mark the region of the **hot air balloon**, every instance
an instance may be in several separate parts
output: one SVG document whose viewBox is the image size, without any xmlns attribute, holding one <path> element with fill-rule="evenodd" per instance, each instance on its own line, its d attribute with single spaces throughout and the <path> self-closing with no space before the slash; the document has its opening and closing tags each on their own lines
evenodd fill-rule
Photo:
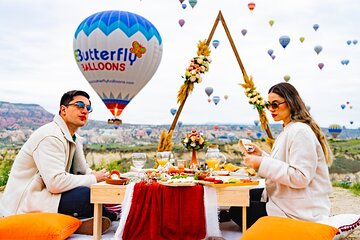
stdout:
<svg viewBox="0 0 360 240">
<path fill-rule="evenodd" d="M 248 7 L 250 11 L 253 11 L 256 5 L 254 2 L 250 2 L 249 4 L 248 2 Z"/>
<path fill-rule="evenodd" d="M 351 109 L 354 107 L 350 106 L 348 107 Z"/>
<path fill-rule="evenodd" d="M 348 102 L 347 100 L 346 104 L 350 104 L 349 100 Z"/>
<path fill-rule="evenodd" d="M 178 22 L 181 27 L 183 27 L 184 23 L 185 25 L 185 20 L 183 19 L 179 19 L 179 21 Z"/>
<path fill-rule="evenodd" d="M 231 132 L 227 134 L 227 136 L 231 141 L 235 139 L 235 134 Z"/>
<path fill-rule="evenodd" d="M 217 125 L 215 125 L 213 126 L 214 130 L 219 130 L 219 126 Z"/>
<path fill-rule="evenodd" d="M 211 87 L 206 87 L 205 89 L 205 93 L 206 93 L 209 98 L 210 96 L 213 92 L 213 88 Z"/>
<path fill-rule="evenodd" d="M 247 30 L 246 29 L 242 29 L 241 32 L 244 37 L 247 33 Z"/>
<path fill-rule="evenodd" d="M 345 109 L 346 105 L 345 104 L 341 104 L 341 108 L 344 109 Z"/>
<path fill-rule="evenodd" d="M 256 135 L 259 139 L 262 135 L 262 133 L 261 132 L 257 132 Z"/>
<path fill-rule="evenodd" d="M 213 45 L 215 49 L 219 46 L 219 40 L 214 40 L 212 41 L 212 45 Z"/>
<path fill-rule="evenodd" d="M 219 103 L 220 99 L 220 97 L 218 96 L 213 96 L 212 101 L 213 99 L 214 104 L 217 105 Z"/>
<path fill-rule="evenodd" d="M 286 75 L 282 78 L 287 82 L 290 80 L 290 76 L 288 75 Z"/>
<path fill-rule="evenodd" d="M 305 39 L 304 37 L 300 37 L 299 39 L 302 44 Z"/>
<path fill-rule="evenodd" d="M 311 109 L 312 108 L 308 105 L 306 105 L 306 108 L 309 112 Z"/>
<path fill-rule="evenodd" d="M 150 136 L 152 132 L 152 128 L 146 128 L 146 130 L 145 130 L 147 135 Z"/>
<path fill-rule="evenodd" d="M 183 124 L 183 122 L 181 121 L 179 121 L 177 122 L 178 128 L 181 128 Z"/>
<path fill-rule="evenodd" d="M 272 60 L 274 60 L 276 56 L 274 55 L 271 56 Z"/>
<path fill-rule="evenodd" d="M 267 52 L 271 57 L 274 51 L 271 49 L 270 48 Z"/>
<path fill-rule="evenodd" d="M 189 0 L 189 4 L 190 4 L 193 9 L 194 7 L 197 3 L 197 0 Z"/>
<path fill-rule="evenodd" d="M 170 111 L 173 116 L 176 114 L 177 110 L 176 108 L 171 108 Z"/>
<path fill-rule="evenodd" d="M 324 66 L 324 63 L 319 63 L 318 66 L 321 71 Z"/>
<path fill-rule="evenodd" d="M 358 40 L 354 40 L 352 41 L 355 46 L 358 42 Z"/>
<path fill-rule="evenodd" d="M 75 33 L 73 45 L 75 59 L 80 70 L 86 79 L 102 100 L 115 118 L 119 116 L 127 105 L 133 99 L 152 77 L 160 64 L 163 46 L 161 37 L 154 25 L 142 16 L 130 12 L 122 11 L 104 11 L 93 14 L 81 22 Z"/>
<path fill-rule="evenodd" d="M 287 45 L 288 45 L 290 41 L 290 37 L 283 35 L 285 36 L 281 36 L 279 39 L 279 41 L 282 47 L 285 49 Z"/>
<path fill-rule="evenodd" d="M 224 99 L 227 100 L 228 99 L 228 95 L 224 95 Z"/>
<path fill-rule="evenodd" d="M 349 45 L 353 42 L 351 40 L 347 40 L 346 44 L 347 42 L 347 45 Z"/>
<path fill-rule="evenodd" d="M 256 126 L 258 126 L 259 122 L 259 120 L 254 120 L 255 127 Z"/>
<path fill-rule="evenodd" d="M 187 5 L 188 4 L 183 3 L 182 6 L 183 9 L 186 9 Z"/>
<path fill-rule="evenodd" d="M 184 1 L 185 0 L 180 0 L 178 1 L 182 4 Z"/>
<path fill-rule="evenodd" d="M 342 129 L 340 125 L 336 124 L 331 124 L 328 129 L 329 132 L 334 139 L 336 139 L 338 135 L 342 132 Z"/>
<path fill-rule="evenodd" d="M 314 50 L 318 55 L 322 50 L 323 49 L 322 46 L 318 45 L 314 47 Z"/>
<path fill-rule="evenodd" d="M 351 126 L 354 122 L 352 121 L 350 121 Z"/>
<path fill-rule="evenodd" d="M 318 24 L 314 24 L 313 27 L 313 28 L 316 32 L 319 27 L 319 25 Z"/>
<path fill-rule="evenodd" d="M 270 26 L 273 26 L 274 22 L 274 20 L 269 20 L 269 22 L 268 22 Z"/>
<path fill-rule="evenodd" d="M 211 101 L 210 97 L 208 100 L 209 104 Z"/>
</svg>

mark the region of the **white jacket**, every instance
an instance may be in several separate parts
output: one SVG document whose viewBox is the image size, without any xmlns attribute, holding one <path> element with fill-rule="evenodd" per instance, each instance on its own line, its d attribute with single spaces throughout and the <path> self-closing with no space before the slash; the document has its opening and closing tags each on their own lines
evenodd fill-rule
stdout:
<svg viewBox="0 0 360 240">
<path fill-rule="evenodd" d="M 271 155 L 264 154 L 263 159 L 260 165 L 258 172 L 260 176 L 266 178 L 266 186 L 263 197 L 267 197 L 268 203 L 266 204 L 267 214 L 271 216 L 279 216 L 308 221 L 318 221 L 330 215 L 330 204 L 329 195 L 332 191 L 332 186 L 330 181 L 328 168 L 322 148 L 314 133 L 310 127 L 306 124 L 298 122 L 290 122 L 279 135 L 274 143 Z"/>
<path fill-rule="evenodd" d="M 68 191 L 80 186 L 89 186 L 96 182 L 96 177 L 91 173 L 91 169 L 87 166 L 82 147 L 82 142 L 80 136 L 76 135 L 76 143 L 74 142 L 65 122 L 60 115 L 56 115 L 53 121 L 41 127 L 34 132 L 22 147 L 17 156 L 11 169 L 10 176 L 0 203 L 0 216 L 31 212 L 57 212 L 62 192 Z M 72 163 L 74 160 L 73 169 L 74 174 L 69 174 Z"/>
</svg>

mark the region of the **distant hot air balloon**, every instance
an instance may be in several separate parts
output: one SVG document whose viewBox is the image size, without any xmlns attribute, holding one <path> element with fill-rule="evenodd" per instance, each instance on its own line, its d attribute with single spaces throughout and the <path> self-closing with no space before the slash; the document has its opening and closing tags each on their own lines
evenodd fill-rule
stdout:
<svg viewBox="0 0 360 240">
<path fill-rule="evenodd" d="M 183 122 L 181 121 L 179 121 L 177 122 L 178 128 L 181 128 L 183 124 Z"/>
<path fill-rule="evenodd" d="M 176 114 L 177 110 L 176 108 L 171 108 L 170 111 L 173 116 Z"/>
<path fill-rule="evenodd" d="M 259 139 L 262 135 L 262 133 L 261 132 L 257 132 L 256 135 Z"/>
<path fill-rule="evenodd" d="M 286 75 L 282 78 L 287 82 L 290 80 L 290 76 L 288 75 Z"/>
<path fill-rule="evenodd" d="M 254 2 L 250 2 L 249 4 L 248 2 L 248 7 L 250 11 L 253 11 L 256 5 Z"/>
<path fill-rule="evenodd" d="M 180 0 L 178 1 L 182 4 L 184 1 L 185 0 Z"/>
<path fill-rule="evenodd" d="M 324 63 L 319 63 L 318 66 L 321 71 L 324 66 Z"/>
<path fill-rule="evenodd" d="M 312 108 L 308 105 L 306 105 L 306 108 L 309 112 L 311 109 Z"/>
<path fill-rule="evenodd" d="M 355 46 L 358 42 L 358 40 L 354 40 L 352 41 Z"/>
<path fill-rule="evenodd" d="M 267 52 L 271 57 L 274 51 L 271 49 L 270 48 Z"/>
<path fill-rule="evenodd" d="M 206 87 L 205 89 L 205 93 L 206 93 L 209 98 L 213 92 L 213 88 L 211 87 Z"/>
<path fill-rule="evenodd" d="M 351 109 L 354 107 L 350 106 L 348 107 Z"/>
<path fill-rule="evenodd" d="M 323 49 L 322 46 L 318 45 L 314 47 L 314 50 L 318 55 L 322 50 Z"/>
<path fill-rule="evenodd" d="M 259 120 L 254 120 L 255 127 L 256 126 L 260 125 L 259 124 Z"/>
<path fill-rule="evenodd" d="M 347 100 L 346 104 L 350 104 L 349 100 L 348 102 Z"/>
<path fill-rule="evenodd" d="M 274 55 L 273 55 L 270 57 L 274 60 L 276 56 Z"/>
<path fill-rule="evenodd" d="M 319 27 L 319 25 L 318 24 L 314 24 L 313 27 L 313 28 L 316 32 Z"/>
<path fill-rule="evenodd" d="M 123 11 L 102 11 L 94 14 L 88 17 L 80 23 L 75 33 L 73 43 L 73 52 L 79 69 L 113 115 L 115 117 L 120 116 L 124 109 L 128 104 L 150 80 L 156 71 L 161 60 L 162 52 L 162 40 L 159 33 L 153 24 L 143 17 L 134 13 Z"/>
<path fill-rule="evenodd" d="M 215 49 L 219 46 L 219 40 L 214 40 L 212 41 L 212 45 L 213 45 Z"/>
<path fill-rule="evenodd" d="M 347 42 L 347 45 L 349 45 L 353 42 L 351 40 L 347 40 L 346 44 Z"/>
<path fill-rule="evenodd" d="M 244 37 L 247 33 L 247 30 L 246 29 L 242 29 L 241 32 Z"/>
<path fill-rule="evenodd" d="M 285 49 L 287 45 L 288 45 L 290 41 L 290 37 L 285 35 L 283 37 L 282 35 L 279 39 L 279 41 L 282 47 Z"/>
<path fill-rule="evenodd" d="M 197 3 L 197 0 L 189 0 L 189 4 L 190 4 L 193 9 L 194 7 Z"/>
<path fill-rule="evenodd" d="M 179 21 L 178 22 L 181 27 L 183 27 L 184 23 L 185 25 L 185 20 L 183 19 L 179 19 Z"/>
<path fill-rule="evenodd" d="M 219 126 L 217 125 L 215 125 L 213 126 L 214 130 L 219 130 Z"/>
<path fill-rule="evenodd" d="M 350 121 L 351 126 L 354 122 L 352 121 Z"/>
<path fill-rule="evenodd" d="M 228 95 L 224 95 L 224 99 L 227 100 L 228 99 Z"/>
<path fill-rule="evenodd" d="M 217 105 L 219 103 L 220 99 L 220 97 L 218 96 L 213 96 L 212 99 L 215 105 Z"/>
<path fill-rule="evenodd" d="M 274 20 L 269 20 L 269 22 L 268 22 L 270 26 L 273 26 L 274 22 Z"/>
<path fill-rule="evenodd" d="M 208 100 L 209 104 L 211 101 L 210 97 Z"/>
<path fill-rule="evenodd" d="M 301 43 L 306 39 L 304 37 L 300 37 L 299 39 Z"/>
<path fill-rule="evenodd" d="M 344 109 L 345 109 L 346 105 L 345 104 L 341 104 L 341 108 Z"/>
<path fill-rule="evenodd" d="M 187 5 L 188 4 L 183 3 L 182 6 L 183 9 L 186 9 Z"/>
<path fill-rule="evenodd" d="M 336 139 L 338 135 L 342 132 L 342 129 L 340 125 L 336 124 L 331 124 L 328 129 L 329 132 L 334 139 Z"/>
<path fill-rule="evenodd" d="M 152 128 L 146 128 L 146 130 L 145 130 L 147 135 L 150 136 L 152 132 Z"/>
</svg>

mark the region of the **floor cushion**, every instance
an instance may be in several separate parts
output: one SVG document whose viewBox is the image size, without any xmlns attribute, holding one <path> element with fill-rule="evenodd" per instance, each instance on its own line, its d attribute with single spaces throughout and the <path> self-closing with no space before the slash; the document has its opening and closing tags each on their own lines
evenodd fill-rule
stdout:
<svg viewBox="0 0 360 240">
<path fill-rule="evenodd" d="M 326 224 L 334 227 L 338 229 L 338 233 L 336 235 L 333 239 L 334 240 L 343 239 L 345 238 L 353 232 L 356 228 L 360 226 L 360 215 L 356 214 L 339 214 L 330 217 L 326 219 L 319 222 L 320 223 Z"/>
<path fill-rule="evenodd" d="M 74 233 L 81 224 L 81 221 L 78 219 L 67 215 L 55 213 L 28 213 L 26 214 L 21 214 L 8 216 L 0 219 L 0 233 L 1 239 L 32 239 L 36 240 L 47 239 L 53 239 L 55 240 L 68 238 L 70 235 Z"/>
</svg>

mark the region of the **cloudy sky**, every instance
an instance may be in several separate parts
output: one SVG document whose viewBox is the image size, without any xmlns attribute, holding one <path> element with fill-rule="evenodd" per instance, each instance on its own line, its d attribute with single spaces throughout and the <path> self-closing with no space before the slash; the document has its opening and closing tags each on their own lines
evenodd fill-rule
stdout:
<svg viewBox="0 0 360 240">
<path fill-rule="evenodd" d="M 58 111 L 59 99 L 64 92 L 74 89 L 83 89 L 91 95 L 94 111 L 89 118 L 97 120 L 106 120 L 113 117 L 78 69 L 73 54 L 73 44 L 74 32 L 82 20 L 95 13 L 106 10 L 119 10 L 132 12 L 143 16 L 155 25 L 163 40 L 163 53 L 161 62 L 154 76 L 127 106 L 120 118 L 126 123 L 171 124 L 173 117 L 170 112 L 170 108 L 178 108 L 176 101 L 177 92 L 182 83 L 182 76 L 192 57 L 196 56 L 197 42 L 208 37 L 218 13 L 221 9 L 248 75 L 252 75 L 257 88 L 266 99 L 269 87 L 284 80 L 285 74 L 290 76 L 290 82 L 297 88 L 315 119 L 323 128 L 335 122 L 350 128 L 360 128 L 360 43 L 354 45 L 352 40 L 360 40 L 360 5 L 357 0 L 304 0 L 300 1 L 278 0 L 257 0 L 254 11 L 247 9 L 250 1 L 236 0 L 199 0 L 195 7 L 191 8 L 186 0 L 187 8 L 183 9 L 178 0 L 75 0 L 50 1 L 44 0 L 0 0 L 0 7 L 0 101 L 38 104 L 54 114 Z M 242 75 L 222 26 L 220 23 L 213 37 L 221 42 L 217 49 L 211 48 L 213 61 L 208 72 L 203 75 L 203 82 L 195 85 L 195 89 L 184 106 L 180 119 L 184 124 L 197 123 L 251 123 L 258 118 L 257 113 L 248 103 L 243 90 L 239 83 L 243 82 Z M 213 102 L 208 103 L 204 89 L 209 86 L 214 88 L 214 94 L 222 98 L 216 107 Z M 279 43 L 279 36 L 288 35 L 291 40 L 285 50 Z M 318 44 L 324 49 L 318 54 L 313 50 Z M 274 50 L 275 60 L 266 52 L 270 49 Z M 184 26 L 180 27 L 178 23 L 179 18 L 185 20 Z M 341 60 L 349 60 L 349 65 L 342 65 Z M 319 62 L 325 64 L 321 71 L 318 66 Z M 320 25 L 316 32 L 313 28 L 314 24 Z M 241 33 L 242 29 L 248 30 L 244 37 Z M 269 19 L 274 21 L 273 27 L 269 25 Z M 304 41 L 300 43 L 299 37 L 305 37 Z M 347 108 L 341 109 L 341 104 L 345 104 Z M 224 95 L 228 95 L 228 99 L 224 100 Z M 269 121 L 273 122 L 269 113 Z"/>
</svg>

